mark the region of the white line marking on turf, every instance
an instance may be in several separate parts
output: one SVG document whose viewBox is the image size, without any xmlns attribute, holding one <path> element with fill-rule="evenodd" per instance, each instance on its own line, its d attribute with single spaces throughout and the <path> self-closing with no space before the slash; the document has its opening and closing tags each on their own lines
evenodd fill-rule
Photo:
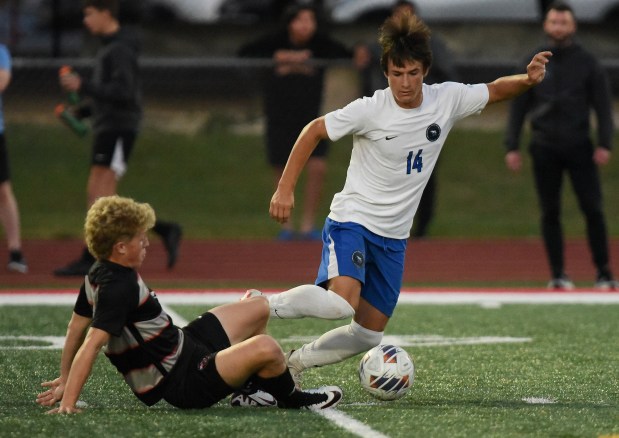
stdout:
<svg viewBox="0 0 619 438">
<path fill-rule="evenodd" d="M 445 337 L 438 335 L 387 335 L 383 337 L 382 343 L 396 345 L 404 347 L 446 346 L 459 345 L 501 344 L 502 343 L 520 343 L 531 342 L 533 338 L 525 337 L 504 337 L 492 336 L 470 337 L 457 338 L 455 337 Z M 314 341 L 317 337 L 307 336 L 291 336 L 281 340 L 281 342 L 300 343 L 308 343 Z"/>
<path fill-rule="evenodd" d="M 557 402 L 553 399 L 549 398 L 537 397 L 531 397 L 527 398 L 523 398 L 522 400 L 527 403 L 532 404 L 553 404 Z"/>
<path fill-rule="evenodd" d="M 0 336 L 0 341 L 27 341 L 48 344 L 46 345 L 22 345 L 6 346 L 0 345 L 0 350 L 4 349 L 25 350 L 40 350 L 63 349 L 65 341 L 65 336 L 29 336 L 21 335 L 19 336 Z"/>
<path fill-rule="evenodd" d="M 442 292 L 401 292 L 398 303 L 415 304 L 432 304 L 437 305 L 464 304 L 497 306 L 503 304 L 619 304 L 619 293 L 599 292 L 571 292 L 567 293 L 529 292 Z M 243 296 L 244 292 L 190 291 L 177 292 L 172 290 L 157 291 L 158 298 L 165 304 L 222 304 L 237 301 Z M 0 305 L 73 305 L 77 295 L 75 291 L 66 292 L 38 293 L 0 292 Z"/>
<path fill-rule="evenodd" d="M 189 322 L 183 317 L 175 311 L 170 308 L 167 304 L 165 305 L 161 303 L 163 309 L 172 319 L 174 324 L 179 327 L 185 327 Z"/>
<path fill-rule="evenodd" d="M 347 431 L 364 438 L 387 438 L 389 437 L 375 430 L 363 423 L 351 417 L 336 409 L 325 409 L 327 410 L 315 411 L 315 412 L 325 418 Z"/>
</svg>

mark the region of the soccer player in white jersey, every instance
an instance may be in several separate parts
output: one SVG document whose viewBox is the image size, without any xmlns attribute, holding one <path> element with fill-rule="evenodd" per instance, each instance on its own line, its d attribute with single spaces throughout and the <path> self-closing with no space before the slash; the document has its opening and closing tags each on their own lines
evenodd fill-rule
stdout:
<svg viewBox="0 0 619 438">
<path fill-rule="evenodd" d="M 397 302 L 401 286 L 407 240 L 420 198 L 448 134 L 456 121 L 481 111 L 486 105 L 514 97 L 542 82 L 551 52 L 540 52 L 533 57 L 525 74 L 502 77 L 488 84 L 467 85 L 453 82 L 431 85 L 422 83 L 431 66 L 432 56 L 429 46 L 430 31 L 422 21 L 407 13 L 387 19 L 381 28 L 379 41 L 382 47 L 381 63 L 390 87 L 376 91 L 371 98 L 364 97 L 312 121 L 300 132 L 270 205 L 270 216 L 280 223 L 288 222 L 294 205 L 294 190 L 300 174 L 316 144 L 323 139 L 337 140 L 346 135 L 353 135 L 353 148 L 344 188 L 334 196 L 322 235 L 323 242 L 322 259 L 315 285 L 304 285 L 270 297 L 271 317 L 287 318 L 316 317 L 327 319 L 353 318 L 351 323 L 329 331 L 316 340 L 288 354 L 288 366 L 296 378 L 305 369 L 339 362 L 378 345 Z"/>
</svg>

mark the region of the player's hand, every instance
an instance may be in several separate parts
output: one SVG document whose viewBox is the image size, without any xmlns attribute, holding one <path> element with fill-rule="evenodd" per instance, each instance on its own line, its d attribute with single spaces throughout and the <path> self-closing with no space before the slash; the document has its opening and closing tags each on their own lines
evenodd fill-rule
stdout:
<svg viewBox="0 0 619 438">
<path fill-rule="evenodd" d="M 599 166 L 603 166 L 607 164 L 610 160 L 611 154 L 610 150 L 607 149 L 603 147 L 596 147 L 594 153 L 593 157 L 593 161 Z"/>
<path fill-rule="evenodd" d="M 60 377 L 51 381 L 44 382 L 40 385 L 49 389 L 45 391 L 38 394 L 36 401 L 39 405 L 44 406 L 53 406 L 57 402 L 62 400 L 64 392 L 65 387 L 64 383 Z"/>
<path fill-rule="evenodd" d="M 46 414 L 69 414 L 82 413 L 82 410 L 74 406 L 62 406 L 62 403 L 61 406 L 57 408 L 52 409 L 46 412 Z"/>
<path fill-rule="evenodd" d="M 522 164 L 522 159 L 521 155 L 519 151 L 509 151 L 505 157 L 505 161 L 507 168 L 513 172 L 517 172 L 521 170 Z"/>
<path fill-rule="evenodd" d="M 71 92 L 75 92 L 80 90 L 82 81 L 80 76 L 76 74 L 73 73 L 69 74 L 65 74 L 60 76 L 60 84 L 62 88 L 66 91 Z"/>
<path fill-rule="evenodd" d="M 527 74 L 530 82 L 533 86 L 542 82 L 545 76 L 546 70 L 546 65 L 549 61 L 549 59 L 552 55 L 552 52 L 548 51 L 543 51 L 545 52 L 540 52 L 535 55 L 527 67 Z"/>
<path fill-rule="evenodd" d="M 289 219 L 291 215 L 292 210 L 294 207 L 294 194 L 291 192 L 285 193 L 278 188 L 274 194 L 271 200 L 269 212 L 271 217 L 279 223 L 282 224 L 286 223 Z"/>
</svg>

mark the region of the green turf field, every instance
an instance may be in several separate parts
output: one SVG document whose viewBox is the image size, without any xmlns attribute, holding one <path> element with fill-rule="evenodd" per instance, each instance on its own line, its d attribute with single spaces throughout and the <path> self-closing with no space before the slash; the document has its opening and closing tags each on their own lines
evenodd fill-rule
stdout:
<svg viewBox="0 0 619 438">
<path fill-rule="evenodd" d="M 56 377 L 61 350 L 39 349 L 49 343 L 38 340 L 18 340 L 17 336 L 63 336 L 71 310 L 71 306 L 0 306 L 0 436 L 65 436 L 69 437 L 180 436 L 333 437 L 362 436 L 415 437 L 613 437 L 619 436 L 619 305 L 505 305 L 491 309 L 473 305 L 410 305 L 400 304 L 385 334 L 395 336 L 413 357 L 416 365 L 416 378 L 411 394 L 396 402 L 378 402 L 363 391 L 357 381 L 356 370 L 360 356 L 337 365 L 306 372 L 306 385 L 339 384 L 345 390 L 344 400 L 329 419 L 314 413 L 266 409 L 233 409 L 225 403 L 204 411 L 179 411 L 162 402 L 151 408 L 145 407 L 134 397 L 105 357 L 100 357 L 81 398 L 88 406 L 83 414 L 72 416 L 47 416 L 34 402 L 41 381 Z M 302 337 L 314 337 L 342 323 L 307 319 L 291 321 L 272 321 L 269 332 L 281 341 L 285 349 L 298 346 Z M 204 310 L 202 306 L 175 305 L 171 308 L 188 321 Z M 513 342 L 468 344 L 462 342 L 483 337 L 512 338 Z M 366 428 L 355 434 L 342 428 L 347 424 Z"/>
<path fill-rule="evenodd" d="M 272 192 L 273 176 L 265 160 L 261 135 L 238 134 L 231 120 L 214 118 L 205 128 L 192 136 L 147 127 L 139 138 L 127 172 L 119 187 L 120 194 L 152 203 L 161 218 L 172 218 L 182 223 L 188 238 L 272 238 L 278 231 L 278 225 L 268 217 L 268 206 Z M 438 165 L 439 184 L 436 215 L 430 232 L 433 236 L 474 238 L 539 236 L 538 211 L 527 157 L 522 175 L 511 175 L 504 166 L 501 131 L 458 129 L 451 133 Z M 7 126 L 7 139 L 11 160 L 14 189 L 20 205 L 24 238 L 49 238 L 80 237 L 85 208 L 85 189 L 89 162 L 90 138 L 78 139 L 62 126 L 13 123 Z M 335 143 L 329 158 L 329 168 L 319 221 L 326 215 L 333 194 L 342 188 L 350 156 L 351 138 Z M 619 198 L 619 159 L 615 157 L 601 172 L 610 237 L 619 237 L 619 203 L 613 201 Z M 583 218 L 576 205 L 570 185 L 566 182 L 563 220 L 567 237 L 585 237 Z M 303 192 L 297 190 L 297 206 L 301 205 Z M 619 132 L 615 140 L 619 145 Z"/>
</svg>

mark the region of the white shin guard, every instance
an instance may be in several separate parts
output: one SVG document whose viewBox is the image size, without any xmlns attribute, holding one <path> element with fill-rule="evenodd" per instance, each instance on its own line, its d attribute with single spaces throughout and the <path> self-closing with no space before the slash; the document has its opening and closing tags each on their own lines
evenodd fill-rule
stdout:
<svg viewBox="0 0 619 438">
<path fill-rule="evenodd" d="M 349 325 L 340 327 L 329 331 L 313 342 L 304 345 L 299 349 L 294 352 L 290 360 L 294 362 L 296 367 L 301 370 L 312 367 L 318 367 L 340 362 L 359 353 L 364 352 L 380 344 L 384 332 L 377 332 L 364 328 L 354 321 Z"/>
<path fill-rule="evenodd" d="M 308 284 L 299 286 L 284 292 L 269 296 L 269 302 L 271 313 L 271 317 L 277 317 L 283 319 L 294 319 L 308 317 L 312 317 L 331 320 L 336 320 L 349 318 L 353 316 L 355 311 L 351 305 L 343 298 L 338 295 L 334 292 L 315 285 Z"/>
</svg>

